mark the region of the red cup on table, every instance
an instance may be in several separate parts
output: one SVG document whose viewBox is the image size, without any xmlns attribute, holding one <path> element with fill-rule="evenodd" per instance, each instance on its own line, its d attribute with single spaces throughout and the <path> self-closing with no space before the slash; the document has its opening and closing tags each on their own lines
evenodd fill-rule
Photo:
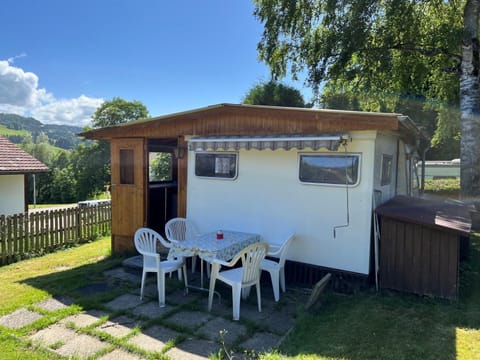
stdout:
<svg viewBox="0 0 480 360">
<path fill-rule="evenodd" d="M 216 236 L 217 240 L 220 240 L 224 238 L 224 235 L 222 231 L 220 230 L 218 230 Z"/>
</svg>

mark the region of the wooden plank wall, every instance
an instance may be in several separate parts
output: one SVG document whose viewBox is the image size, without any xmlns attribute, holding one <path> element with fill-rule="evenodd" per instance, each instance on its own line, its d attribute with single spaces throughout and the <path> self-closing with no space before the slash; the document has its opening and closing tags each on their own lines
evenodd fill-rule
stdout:
<svg viewBox="0 0 480 360">
<path fill-rule="evenodd" d="M 401 221 L 382 216 L 381 221 L 380 262 L 380 271 L 379 275 L 381 288 L 410 292 L 422 295 L 427 295 L 451 299 L 456 299 L 458 295 L 460 237 L 456 234 L 438 230 L 428 226 Z"/>
</svg>

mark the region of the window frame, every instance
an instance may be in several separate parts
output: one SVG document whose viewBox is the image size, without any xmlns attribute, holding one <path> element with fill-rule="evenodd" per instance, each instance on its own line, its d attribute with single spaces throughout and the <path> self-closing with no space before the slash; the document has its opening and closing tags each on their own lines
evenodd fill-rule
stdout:
<svg viewBox="0 0 480 360">
<path fill-rule="evenodd" d="M 239 153 L 237 152 L 223 151 L 196 151 L 194 154 L 194 173 L 195 177 L 203 179 L 224 180 L 233 181 L 237 179 L 238 178 L 239 166 Z M 233 177 L 213 176 L 209 176 L 197 175 L 197 155 L 235 155 L 235 173 Z"/>
<path fill-rule="evenodd" d="M 347 187 L 351 188 L 356 187 L 360 184 L 361 180 L 362 155 L 362 153 L 318 153 L 304 152 L 298 154 L 298 169 L 297 167 L 298 180 L 301 184 L 310 185 L 320 186 L 337 187 Z M 358 158 L 357 178 L 355 183 L 351 184 L 339 183 L 315 182 L 301 180 L 301 170 L 302 156 L 327 157 L 348 157 L 352 156 Z"/>
</svg>

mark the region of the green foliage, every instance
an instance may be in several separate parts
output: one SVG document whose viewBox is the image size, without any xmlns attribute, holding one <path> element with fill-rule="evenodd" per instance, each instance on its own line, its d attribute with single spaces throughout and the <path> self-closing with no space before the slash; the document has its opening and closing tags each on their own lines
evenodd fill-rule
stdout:
<svg viewBox="0 0 480 360">
<path fill-rule="evenodd" d="M 458 199 L 460 191 L 460 179 L 425 179 L 425 187 L 424 189 L 426 193 L 436 194 L 435 195 L 447 197 L 454 198 Z"/>
<path fill-rule="evenodd" d="M 172 154 L 170 153 L 165 153 L 157 153 L 155 157 L 152 161 L 151 164 L 149 177 L 150 181 L 166 181 L 172 179 L 172 160 L 171 162 Z"/>
<path fill-rule="evenodd" d="M 312 104 L 306 104 L 304 99 L 300 91 L 290 86 L 285 85 L 274 80 L 267 82 L 260 82 L 247 92 L 243 100 L 243 104 L 260 105 L 280 106 L 289 107 L 299 107 L 303 108 L 312 106 Z"/>
<path fill-rule="evenodd" d="M 147 118 L 149 115 L 148 111 L 144 104 L 138 101 L 127 101 L 118 97 L 116 97 L 111 100 L 104 102 L 96 111 L 92 118 L 94 128 L 114 126 L 120 124 L 143 118 Z"/>
<path fill-rule="evenodd" d="M 421 1 L 389 0 L 380 2 L 371 0 L 346 0 L 341 5 L 327 0 L 315 1 L 255 0 L 255 15 L 264 25 L 264 32 L 258 46 L 259 57 L 269 66 L 274 77 L 306 75 L 308 84 L 317 96 L 316 101 L 326 107 L 353 110 L 401 112 L 409 115 L 423 127 L 428 135 L 434 137 L 433 145 L 438 156 L 458 157 L 459 113 L 445 112 L 446 107 L 459 107 L 459 68 L 464 1 Z"/>
<path fill-rule="evenodd" d="M 89 145 L 80 144 L 72 155 L 71 165 L 72 169 L 72 174 L 76 181 L 76 192 L 78 200 L 83 200 L 93 198 L 97 194 L 103 192 L 105 185 L 110 184 L 110 148 L 108 143 L 104 142 L 94 142 Z"/>
</svg>

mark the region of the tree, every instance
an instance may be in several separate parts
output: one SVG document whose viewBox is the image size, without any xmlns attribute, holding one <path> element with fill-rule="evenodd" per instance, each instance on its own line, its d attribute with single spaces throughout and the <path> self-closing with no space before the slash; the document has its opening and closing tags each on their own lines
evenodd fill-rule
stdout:
<svg viewBox="0 0 480 360">
<path fill-rule="evenodd" d="M 94 128 L 114 126 L 123 123 L 128 122 L 142 118 L 150 117 L 148 111 L 144 104 L 138 101 L 127 101 L 118 97 L 114 97 L 112 100 L 104 102 L 95 112 L 92 118 Z"/>
<path fill-rule="evenodd" d="M 331 96 L 346 95 L 347 104 L 356 104 L 362 109 L 381 111 L 395 110 L 404 99 L 421 99 L 426 111 L 433 110 L 438 114 L 437 123 L 444 121 L 461 124 L 462 193 L 464 197 L 480 195 L 480 180 L 479 69 L 478 36 L 479 0 L 423 1 L 395 0 L 376 1 L 372 0 L 344 0 L 341 7 L 336 1 L 322 0 L 318 1 L 310 0 L 293 1 L 285 0 L 255 0 L 255 15 L 264 25 L 264 32 L 258 46 L 259 55 L 270 67 L 274 78 L 282 77 L 290 73 L 294 78 L 304 71 L 307 75 L 307 83 L 318 96 L 322 90 Z M 443 134 L 439 129 L 452 131 L 460 125 L 435 127 L 436 140 L 452 139 L 451 134 Z"/>
<path fill-rule="evenodd" d="M 94 197 L 104 191 L 104 186 L 110 183 L 110 153 L 108 143 L 96 141 L 90 144 L 80 144 L 72 155 L 72 172 L 76 180 L 76 192 L 79 200 L 85 200 Z"/>
<path fill-rule="evenodd" d="M 80 144 L 72 156 L 72 170 L 76 178 L 76 192 L 79 199 L 84 200 L 95 196 L 105 190 L 105 185 L 110 184 L 110 148 L 109 143 L 102 141 L 95 141 L 88 144 Z M 92 117 L 92 123 L 94 127 L 108 127 L 135 120 L 148 117 L 149 115 L 147 108 L 140 101 L 127 101 L 116 97 L 111 100 L 105 102 L 97 109 Z"/>
<path fill-rule="evenodd" d="M 312 106 L 312 104 L 306 104 L 301 92 L 293 87 L 285 85 L 274 80 L 271 80 L 267 82 L 260 82 L 247 92 L 243 100 L 243 104 L 260 105 L 282 106 L 287 107 L 299 107 L 303 108 Z"/>
</svg>

